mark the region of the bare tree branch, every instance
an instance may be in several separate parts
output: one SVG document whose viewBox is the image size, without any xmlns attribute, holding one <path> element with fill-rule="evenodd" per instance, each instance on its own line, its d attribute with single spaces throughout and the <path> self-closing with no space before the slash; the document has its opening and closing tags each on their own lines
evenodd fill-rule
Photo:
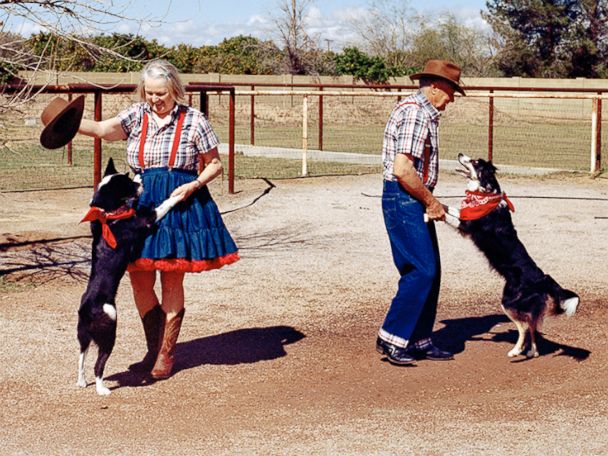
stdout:
<svg viewBox="0 0 608 456">
<path fill-rule="evenodd" d="M 22 82 L 29 83 L 42 68 L 53 69 L 60 61 L 56 48 L 49 42 L 35 54 L 26 45 L 26 40 L 21 36 L 21 30 L 27 29 L 47 33 L 57 42 L 70 43 L 89 55 L 94 61 L 104 55 L 133 62 L 139 61 L 119 52 L 117 48 L 104 47 L 94 43 L 89 38 L 112 30 L 117 23 L 129 23 L 139 30 L 143 24 L 161 25 L 164 18 L 155 18 L 150 15 L 137 19 L 128 16 L 127 12 L 132 0 L 114 0 L 110 2 L 103 0 L 0 0 L 0 83 L 27 71 L 35 76 Z M 35 95 L 27 86 L 20 91 L 10 95 L 5 94 L 0 99 L 0 113 L 28 100 Z M 169 0 L 168 9 L 172 5 Z"/>
<path fill-rule="evenodd" d="M 309 9 L 314 3 L 314 0 L 279 0 L 278 8 L 281 12 L 279 16 L 273 16 L 273 22 L 276 28 L 279 46 L 282 46 L 287 57 L 286 68 L 290 74 L 302 74 L 306 73 L 307 66 L 307 54 L 316 49 L 316 44 L 307 32 L 305 20 Z"/>
</svg>

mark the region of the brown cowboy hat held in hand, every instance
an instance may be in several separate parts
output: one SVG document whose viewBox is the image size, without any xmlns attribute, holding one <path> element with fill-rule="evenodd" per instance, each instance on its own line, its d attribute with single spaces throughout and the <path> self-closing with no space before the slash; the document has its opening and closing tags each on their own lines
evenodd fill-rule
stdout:
<svg viewBox="0 0 608 456">
<path fill-rule="evenodd" d="M 41 121 L 45 126 L 40 136 L 40 142 L 42 146 L 48 149 L 54 149 L 62 147 L 71 141 L 78 131 L 81 122 L 84 109 L 85 96 L 80 96 L 69 102 L 60 97 L 53 98 L 41 113 Z"/>
<path fill-rule="evenodd" d="M 457 65 L 451 62 L 443 60 L 428 60 L 425 65 L 423 71 L 413 74 L 409 76 L 411 80 L 416 80 L 426 76 L 431 77 L 438 77 L 448 81 L 454 86 L 455 90 L 464 95 L 466 95 L 460 83 L 461 68 Z"/>
</svg>

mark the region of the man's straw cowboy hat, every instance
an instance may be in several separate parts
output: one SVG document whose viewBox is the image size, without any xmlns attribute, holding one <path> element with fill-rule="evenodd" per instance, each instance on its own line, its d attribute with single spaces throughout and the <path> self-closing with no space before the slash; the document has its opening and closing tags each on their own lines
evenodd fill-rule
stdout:
<svg viewBox="0 0 608 456">
<path fill-rule="evenodd" d="M 425 65 L 423 71 L 413 74 L 409 76 L 411 80 L 416 80 L 422 77 L 438 77 L 446 80 L 454 86 L 455 90 L 465 96 L 465 93 L 460 83 L 461 68 L 457 65 L 451 62 L 443 60 L 428 60 Z"/>
<path fill-rule="evenodd" d="M 40 142 L 42 146 L 48 149 L 54 149 L 62 147 L 71 141 L 78 131 L 81 122 L 84 109 L 85 96 L 80 96 L 69 102 L 60 97 L 55 98 L 46 106 L 41 115 L 41 121 L 45 126 L 40 136 Z"/>
</svg>

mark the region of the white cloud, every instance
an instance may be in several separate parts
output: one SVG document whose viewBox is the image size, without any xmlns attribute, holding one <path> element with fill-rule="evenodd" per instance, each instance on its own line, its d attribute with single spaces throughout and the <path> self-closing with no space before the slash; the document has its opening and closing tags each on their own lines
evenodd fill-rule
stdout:
<svg viewBox="0 0 608 456">
<path fill-rule="evenodd" d="M 258 14 L 251 16 L 247 21 L 247 26 L 253 27 L 266 26 L 270 23 L 267 16 L 261 15 L 256 15 Z"/>
<path fill-rule="evenodd" d="M 38 24 L 33 23 L 29 21 L 25 21 L 12 24 L 6 24 L 7 30 L 13 33 L 19 34 L 23 36 L 28 37 L 31 35 L 36 34 L 42 31 L 46 31 L 47 29 L 43 27 Z"/>
</svg>

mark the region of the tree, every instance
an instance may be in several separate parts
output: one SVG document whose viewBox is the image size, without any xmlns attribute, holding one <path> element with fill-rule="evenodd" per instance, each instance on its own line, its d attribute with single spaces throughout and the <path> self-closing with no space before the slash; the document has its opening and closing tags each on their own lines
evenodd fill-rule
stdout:
<svg viewBox="0 0 608 456">
<path fill-rule="evenodd" d="M 606 23 L 608 11 L 608 2 L 604 0 L 494 0 L 486 2 L 488 11 L 482 13 L 496 35 L 499 51 L 496 57 L 497 67 L 507 76 L 556 77 L 573 77 L 577 76 L 596 77 L 605 72 L 606 49 L 608 36 Z"/>
<path fill-rule="evenodd" d="M 17 34 L 6 32 L 0 32 L 0 85 L 9 82 L 17 76 L 19 69 L 32 63 L 32 57 L 24 38 Z"/>
<path fill-rule="evenodd" d="M 381 57 L 371 57 L 366 54 L 355 47 L 345 48 L 341 54 L 336 55 L 335 59 L 336 63 L 336 70 L 339 75 L 352 75 L 357 80 L 361 80 L 367 84 L 383 84 L 387 82 L 390 77 L 401 75 L 393 68 L 389 68 Z"/>
<path fill-rule="evenodd" d="M 401 0 L 374 0 L 366 15 L 352 23 L 363 49 L 373 56 L 381 57 L 394 74 L 409 74 L 420 70 L 428 59 L 442 58 L 457 62 L 463 69 L 463 73 L 468 76 L 485 76 L 493 74 L 491 63 L 493 53 L 490 38 L 486 32 L 466 26 L 450 13 L 435 13 L 431 16 L 419 14 L 409 6 L 409 2 Z"/>
<path fill-rule="evenodd" d="M 105 47 L 92 41 L 90 37 L 116 26 L 117 23 L 132 22 L 140 25 L 144 20 L 148 23 L 160 23 L 161 20 L 148 17 L 142 20 L 134 20 L 125 14 L 126 8 L 130 5 L 130 0 L 114 0 L 109 3 L 103 0 L 0 0 L 0 32 L 7 36 L 6 31 L 25 23 L 42 33 L 34 43 L 34 49 L 28 49 L 23 39 L 0 43 L 2 53 L 0 59 L 0 74 L 4 80 L 11 80 L 21 71 L 27 70 L 37 72 L 43 67 L 58 72 L 75 66 L 79 62 L 86 67 L 92 67 L 102 54 L 135 62 L 137 61 L 110 47 Z M 31 88 L 27 83 L 19 93 L 3 97 L 0 103 L 0 113 L 33 96 Z"/>
<path fill-rule="evenodd" d="M 217 53 L 219 60 L 220 72 L 232 74 L 273 74 L 280 66 L 282 56 L 280 51 L 272 41 L 262 41 L 254 37 L 240 35 L 235 37 L 224 39 L 217 47 Z"/>
<path fill-rule="evenodd" d="M 411 67 L 416 71 L 421 70 L 428 59 L 443 59 L 453 61 L 461 66 L 464 75 L 481 77 L 492 76 L 496 73 L 492 65 L 493 52 L 488 35 L 459 23 L 455 16 L 449 13 L 433 23 L 427 20 L 422 21 L 419 30 L 412 39 L 409 61 Z"/>
<path fill-rule="evenodd" d="M 314 0 L 279 0 L 278 10 L 282 13 L 277 17 L 273 17 L 273 21 L 278 35 L 277 41 L 285 54 L 285 70 L 290 74 L 309 74 L 314 71 L 314 66 L 311 61 L 307 58 L 317 47 L 315 42 L 309 35 L 306 30 L 305 18 L 308 11 Z"/>
<path fill-rule="evenodd" d="M 353 28 L 359 37 L 359 41 L 367 52 L 372 55 L 391 58 L 388 64 L 396 67 L 408 65 L 407 58 L 403 51 L 409 49 L 419 23 L 415 11 L 408 7 L 410 2 L 401 0 L 374 0 L 364 16 L 350 22 Z"/>
<path fill-rule="evenodd" d="M 579 4 L 579 13 L 570 30 L 564 52 L 572 57 L 566 65 L 568 77 L 597 77 L 604 78 L 608 77 L 608 34 L 608 1 L 581 0 Z"/>
<path fill-rule="evenodd" d="M 166 58 L 169 53 L 169 49 L 159 43 L 155 39 L 147 40 L 140 36 L 131 34 L 114 33 L 110 35 L 102 34 L 90 38 L 90 42 L 93 46 L 86 45 L 82 47 L 91 48 L 90 53 L 94 58 L 94 64 L 90 71 L 103 72 L 120 72 L 139 71 L 147 61 L 158 58 Z M 105 52 L 106 49 L 112 49 L 113 53 Z"/>
</svg>

